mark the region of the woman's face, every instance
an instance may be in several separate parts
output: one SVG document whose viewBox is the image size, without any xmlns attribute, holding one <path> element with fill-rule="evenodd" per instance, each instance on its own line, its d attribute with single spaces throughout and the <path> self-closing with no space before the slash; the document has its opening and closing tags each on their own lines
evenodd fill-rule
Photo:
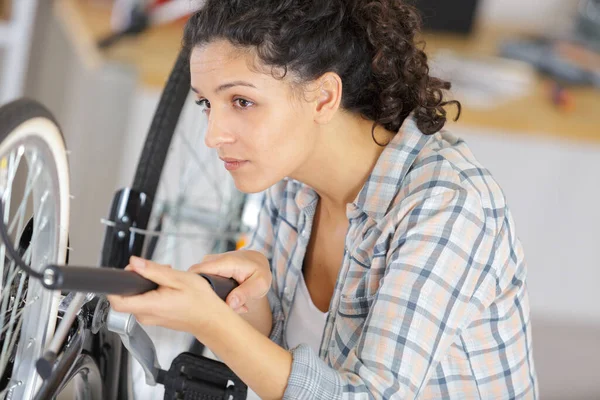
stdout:
<svg viewBox="0 0 600 400">
<path fill-rule="evenodd" d="M 208 124 L 205 141 L 207 146 L 216 149 L 224 167 L 229 170 L 239 190 L 249 193 L 262 191 L 287 176 L 291 176 L 306 163 L 316 143 L 317 131 L 310 102 L 302 95 L 295 94 L 289 75 L 282 79 L 275 79 L 267 68 L 262 72 L 257 71 L 255 57 L 251 52 L 238 49 L 224 39 L 193 49 L 190 61 L 192 90 L 197 94 L 197 102 L 208 118 Z"/>
</svg>

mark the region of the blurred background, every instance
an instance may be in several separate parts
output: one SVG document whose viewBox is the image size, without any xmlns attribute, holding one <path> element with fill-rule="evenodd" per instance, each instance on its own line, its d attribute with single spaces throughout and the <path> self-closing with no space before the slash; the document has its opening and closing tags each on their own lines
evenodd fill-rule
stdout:
<svg viewBox="0 0 600 400">
<path fill-rule="evenodd" d="M 490 170 L 505 190 L 529 264 L 528 282 L 532 305 L 534 348 L 542 399 L 600 399 L 600 232 L 600 54 L 600 0 L 412 0 L 422 12 L 426 29 L 423 36 L 434 73 L 453 82 L 452 96 L 463 103 L 463 118 L 448 127 L 467 141 L 480 161 Z M 69 150 L 72 182 L 71 259 L 73 264 L 97 264 L 104 230 L 99 220 L 107 215 L 114 191 L 130 183 L 150 120 L 169 72 L 179 49 L 183 22 L 199 1 L 189 0 L 146 1 L 148 8 L 135 7 L 140 0 L 0 0 L 0 103 L 22 96 L 34 97 L 50 108 L 63 128 Z"/>
</svg>

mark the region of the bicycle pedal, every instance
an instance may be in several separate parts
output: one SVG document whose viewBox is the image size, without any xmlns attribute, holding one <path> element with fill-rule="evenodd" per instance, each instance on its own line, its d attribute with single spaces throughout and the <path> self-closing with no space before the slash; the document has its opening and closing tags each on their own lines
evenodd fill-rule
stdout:
<svg viewBox="0 0 600 400">
<path fill-rule="evenodd" d="M 163 384 L 165 389 L 164 400 L 245 400 L 247 396 L 247 386 L 223 363 L 203 356 L 195 355 L 191 353 L 182 353 L 174 359 L 168 372 L 160 371 L 157 381 Z"/>
</svg>

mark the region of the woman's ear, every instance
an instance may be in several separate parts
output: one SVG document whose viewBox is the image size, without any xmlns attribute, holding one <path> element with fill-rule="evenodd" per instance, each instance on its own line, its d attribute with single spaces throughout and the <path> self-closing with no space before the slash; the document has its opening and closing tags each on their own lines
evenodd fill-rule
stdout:
<svg viewBox="0 0 600 400">
<path fill-rule="evenodd" d="M 342 81 L 338 74 L 331 72 L 327 72 L 316 81 L 314 101 L 315 102 L 314 115 L 315 122 L 319 124 L 325 124 L 329 123 L 339 108 L 341 103 L 342 93 Z"/>
</svg>

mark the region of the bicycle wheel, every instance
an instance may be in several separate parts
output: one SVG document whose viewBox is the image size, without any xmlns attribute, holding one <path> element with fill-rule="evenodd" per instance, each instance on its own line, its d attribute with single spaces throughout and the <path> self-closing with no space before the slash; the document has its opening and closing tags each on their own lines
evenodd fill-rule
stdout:
<svg viewBox="0 0 600 400">
<path fill-rule="evenodd" d="M 190 88 L 189 58 L 182 53 L 177 60 L 163 92 L 157 108 L 139 160 L 132 188 L 147 195 L 153 202 L 143 256 L 180 269 L 186 269 L 198 262 L 207 254 L 234 250 L 246 228 L 242 220 L 242 214 L 246 196 L 236 189 L 232 178 L 223 166 L 215 151 L 204 144 L 204 135 L 208 120 L 195 103 Z M 146 330 L 156 345 L 159 361 L 166 369 L 173 358 L 183 351 L 187 351 L 194 341 L 191 335 L 148 326 Z M 147 388 L 148 392 L 138 390 L 140 386 L 144 387 L 142 371 L 135 362 L 132 368 L 133 392 L 140 398 L 160 398 L 156 388 Z"/>
<path fill-rule="evenodd" d="M 21 243 L 21 234 L 32 235 L 29 244 L 22 253 L 22 257 L 36 276 L 49 263 L 63 264 L 66 256 L 69 219 L 69 175 L 63 137 L 50 112 L 38 103 L 28 100 L 19 100 L 0 107 L 0 193 L 4 208 L 3 220 L 14 243 Z M 7 259 L 5 245 L 0 243 L 0 273 L 2 296 L 0 300 L 0 398 L 19 399 L 31 399 L 42 381 L 35 370 L 35 362 L 42 354 L 47 341 L 54 331 L 57 317 L 60 294 L 45 290 L 38 279 L 34 279 L 16 267 L 15 263 Z M 23 233 L 25 224 L 33 219 L 33 231 Z"/>
</svg>

